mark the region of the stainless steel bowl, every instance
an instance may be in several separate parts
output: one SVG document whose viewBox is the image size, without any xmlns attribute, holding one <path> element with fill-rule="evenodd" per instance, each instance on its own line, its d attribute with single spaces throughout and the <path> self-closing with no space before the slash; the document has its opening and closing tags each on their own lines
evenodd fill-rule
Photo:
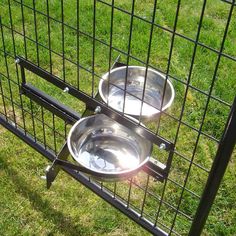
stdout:
<svg viewBox="0 0 236 236">
<path fill-rule="evenodd" d="M 129 66 L 127 74 L 127 82 L 126 79 L 126 75 L 127 67 L 123 66 L 114 69 L 102 76 L 99 85 L 99 93 L 101 97 L 104 102 L 108 103 L 108 107 L 109 106 L 118 111 L 137 118 L 141 116 L 144 118 L 149 118 L 154 117 L 159 114 L 161 109 L 163 111 L 170 107 L 174 99 L 175 92 L 173 86 L 169 80 L 167 79 L 165 91 L 164 96 L 164 100 L 161 108 L 162 99 L 163 95 L 164 87 L 166 79 L 163 75 L 158 72 L 148 68 L 144 94 L 143 105 L 142 102 L 143 94 L 146 68 L 138 66 Z M 109 89 L 107 88 L 109 83 Z"/>
<path fill-rule="evenodd" d="M 98 114 L 96 115 L 83 118 L 74 124 L 69 133 L 67 142 L 69 150 L 72 156 L 78 163 L 80 165 L 92 171 L 93 171 L 95 177 L 99 179 L 111 181 L 113 180 L 122 179 L 129 177 L 136 173 L 149 159 L 152 150 L 152 146 L 151 142 L 143 138 L 131 130 L 102 114 Z"/>
</svg>

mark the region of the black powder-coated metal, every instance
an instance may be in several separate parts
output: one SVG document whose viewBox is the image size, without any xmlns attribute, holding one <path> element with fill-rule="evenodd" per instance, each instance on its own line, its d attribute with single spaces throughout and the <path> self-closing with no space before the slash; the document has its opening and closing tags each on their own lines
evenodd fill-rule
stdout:
<svg viewBox="0 0 236 236">
<path fill-rule="evenodd" d="M 21 86 L 21 93 L 30 98 L 37 103 L 41 105 L 56 115 L 64 120 L 68 123 L 73 124 L 82 117 L 73 110 L 54 99 L 50 96 L 41 91 L 30 84 L 27 84 L 25 80 L 25 75 L 24 70 L 20 69 L 23 73 L 24 81 Z M 83 167 L 72 164 L 72 163 L 63 161 L 69 154 L 67 144 L 65 144 L 57 156 L 59 160 L 55 160 L 52 165 L 56 170 L 50 168 L 46 171 L 47 183 L 47 187 L 49 188 L 56 177 L 59 170 L 58 165 L 63 165 L 75 170 L 79 171 L 102 178 L 109 178 L 109 175 L 100 176 L 102 174 L 97 174 Z M 141 169 L 156 179 L 162 182 L 168 176 L 168 172 L 170 167 L 171 160 L 174 152 L 170 152 L 169 157 L 167 161 L 167 165 L 163 164 L 158 161 L 151 158 Z M 125 176 L 117 176 L 117 178 L 121 178 L 121 177 L 125 178 Z M 115 177 L 112 174 L 111 177 Z M 87 111 L 84 112 L 86 115 Z"/>
<path fill-rule="evenodd" d="M 96 99 L 91 97 L 83 92 L 79 91 L 70 85 L 61 80 L 55 76 L 49 73 L 41 68 L 37 67 L 37 66 L 21 57 L 17 56 L 15 60 L 19 60 L 18 64 L 22 67 L 34 73 L 49 82 L 53 84 L 59 88 L 63 90 L 66 88 L 68 93 L 82 101 L 89 107 L 95 110 L 96 107 L 99 106 L 101 107 L 101 112 L 105 114 L 111 118 L 124 125 L 129 127 L 142 136 L 146 137 L 148 139 L 159 146 L 162 144 L 166 145 L 165 146 L 167 151 L 172 150 L 173 150 L 173 144 L 163 138 L 152 133 L 148 130 L 143 127 L 139 126 L 136 125 L 133 121 L 129 119 L 117 112 L 106 106 L 106 104 Z"/>
<path fill-rule="evenodd" d="M 205 224 L 208 215 L 215 198 L 221 182 L 229 162 L 236 143 L 236 96 L 234 102 L 231 109 L 225 129 L 224 133 L 220 142 L 218 150 L 207 181 L 206 186 L 200 201 L 197 212 L 194 219 L 189 235 L 196 236 L 200 235 Z"/>
<path fill-rule="evenodd" d="M 36 88 L 33 85 L 25 83 L 22 83 L 21 90 L 22 94 L 30 98 L 37 103 L 41 105 L 59 117 L 63 119 L 67 122 L 71 124 L 75 124 L 74 123 L 81 118 L 81 116 L 77 113 L 68 107 L 67 107 L 50 96 Z"/>
<path fill-rule="evenodd" d="M 45 169 L 46 179 L 46 184 L 48 190 L 57 176 L 60 170 L 60 166 L 58 166 L 56 162 L 57 162 L 58 159 L 62 160 L 66 160 L 67 159 L 69 155 L 69 151 L 67 145 L 67 143 L 65 143 L 62 148 L 58 155 L 57 156 L 55 160 L 54 158 L 52 165 L 47 166 L 46 171 Z"/>
<path fill-rule="evenodd" d="M 122 201 L 114 197 L 111 193 L 107 191 L 98 183 L 91 181 L 88 177 L 81 173 L 68 167 L 61 164 L 60 168 L 76 180 L 85 186 L 98 195 L 114 207 L 116 208 L 147 230 L 154 235 L 159 236 L 167 236 L 167 234 L 162 230 L 156 227 L 150 222 L 148 221 L 130 208 L 127 208 L 127 205 Z M 0 116 L 0 124 L 7 129 L 17 136 L 30 146 L 48 159 L 49 161 L 54 162 L 57 158 L 54 152 L 49 150 L 45 150 L 44 146 L 39 144 L 40 143 L 35 142 L 34 138 L 29 135 L 25 135 L 24 130 L 22 130 L 9 123 L 4 117 Z M 57 175 L 57 170 L 51 177 L 50 175 L 50 180 L 53 180 L 54 174 Z M 49 181 L 47 186 L 50 187 L 50 181 Z M 65 145 L 63 148 L 64 149 Z"/>
<path fill-rule="evenodd" d="M 61 169 L 154 235 L 160 236 L 169 235 L 181 235 L 180 229 L 183 229 L 183 235 L 195 236 L 200 235 L 218 190 L 236 141 L 236 97 L 234 101 L 225 99 L 214 92 L 220 69 L 224 69 L 224 60 L 228 60 L 231 64 L 236 64 L 236 57 L 227 52 L 227 47 L 231 42 L 226 37 L 235 30 L 231 26 L 235 13 L 236 0 L 220 0 L 222 5 L 226 6 L 222 15 L 222 31 L 219 35 L 219 46 L 215 47 L 203 38 L 204 24 L 208 16 L 207 11 L 212 2 L 204 0 L 199 4 L 195 14 L 197 19 L 195 33 L 191 36 L 184 31 L 179 30 L 180 22 L 184 17 L 181 11 L 186 3 L 181 0 L 177 0 L 173 10 L 172 25 L 164 25 L 158 20 L 161 1 L 153 0 L 150 17 L 144 17 L 137 9 L 137 0 L 130 1 L 130 6 L 124 6 L 117 1 L 90 0 L 90 30 L 84 29 L 83 24 L 83 1 L 74 0 L 74 15 L 75 22 L 69 22 L 65 13 L 66 1 L 58 0 L 58 16 L 54 16 L 51 1 L 46 0 L 44 8 L 39 8 L 35 0 L 31 3 L 21 0 L 6 0 L 0 7 L 5 10 L 4 15 L 0 15 L 0 55 L 1 65 L 0 70 L 0 124 L 52 162 L 48 167 L 46 173 L 47 187 L 50 187 Z M 114 183 L 111 189 L 103 183 L 88 177 L 92 172 L 74 164 L 67 159 L 69 154 L 66 142 L 69 127 L 82 117 L 91 115 L 99 105 L 102 112 L 116 121 L 128 127 L 151 141 L 156 146 L 166 146 L 162 153 L 165 161 L 158 161 L 159 156 L 150 159 L 140 170 L 142 183 L 136 182 L 135 177 L 127 180 L 128 191 L 125 197 L 118 191 L 119 183 Z M 140 126 L 141 119 L 136 123 L 124 116 L 124 111 L 120 113 L 113 110 L 105 103 L 100 100 L 97 91 L 96 83 L 102 78 L 97 66 L 104 72 L 120 66 L 127 66 L 135 64 L 156 70 L 172 81 L 174 86 L 183 88 L 182 94 L 177 94 L 179 109 L 177 113 L 163 111 L 152 128 Z M 31 84 L 28 72 L 39 77 L 50 86 L 55 86 L 83 102 L 85 109 L 82 115 L 72 109 Z M 216 60 L 209 83 L 209 89 L 194 84 L 192 80 L 196 73 L 195 68 L 197 64 L 199 50 L 215 55 Z M 230 111 L 229 116 L 222 117 L 222 129 L 224 121 L 225 129 L 221 137 L 205 130 L 211 102 L 220 105 L 221 109 Z M 179 41 L 192 49 L 189 56 L 189 67 L 184 76 L 180 76 L 173 73 L 172 66 L 175 62 Z M 155 34 L 169 36 L 167 52 L 162 58 L 166 63 L 166 67 L 153 64 L 151 57 Z M 196 97 L 205 97 L 204 105 L 201 109 L 202 114 L 194 124 L 185 119 L 188 106 L 189 92 L 196 93 Z M 198 149 L 202 138 L 211 144 L 217 151 L 211 157 L 213 161 L 208 167 L 198 161 Z M 149 29 L 145 53 L 137 54 L 134 49 L 134 40 L 138 24 Z M 121 47 L 115 42 L 117 35 L 117 15 L 127 19 L 126 47 Z M 100 23 L 99 16 L 101 9 L 109 9 L 107 39 L 101 38 L 99 30 Z M 168 119 L 177 126 L 170 138 L 162 133 L 163 119 Z M 196 189 L 197 183 L 192 178 L 193 169 L 206 177 L 199 193 Z M 101 64 L 97 57 L 97 49 L 100 47 L 107 51 L 105 66 Z M 70 35 L 76 36 L 73 46 L 73 54 L 67 54 L 68 30 Z M 186 144 L 188 148 L 180 144 L 181 139 L 185 134 L 186 130 L 193 135 L 189 141 L 193 145 Z M 60 49 L 54 47 L 55 25 L 60 29 L 59 38 Z M 89 88 L 91 92 L 87 93 L 83 90 L 83 83 L 89 73 L 90 80 Z M 73 69 L 73 86 L 67 73 L 68 62 Z M 54 65 L 55 57 L 59 66 L 61 76 L 56 75 Z M 141 196 L 138 207 L 133 202 L 133 197 Z M 41 36 L 42 18 L 45 24 L 45 36 Z M 86 50 L 87 63 L 80 50 Z M 88 50 L 83 47 L 83 43 L 91 46 Z M 16 9 L 20 16 L 17 19 L 14 13 Z M 48 65 L 43 64 L 48 55 Z M 52 134 L 48 142 L 48 133 Z M 59 121 L 60 129 L 56 126 Z M 121 21 L 118 26 L 123 26 Z M 134 195 L 135 190 L 139 195 Z M 156 40 L 158 44 L 163 42 Z M 121 57 L 124 63 L 120 62 Z"/>
</svg>

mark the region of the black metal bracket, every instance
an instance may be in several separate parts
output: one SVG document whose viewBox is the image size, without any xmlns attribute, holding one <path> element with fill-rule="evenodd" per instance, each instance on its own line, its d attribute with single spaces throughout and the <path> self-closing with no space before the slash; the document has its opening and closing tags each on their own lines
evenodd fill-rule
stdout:
<svg viewBox="0 0 236 236">
<path fill-rule="evenodd" d="M 56 163 L 58 159 L 62 160 L 66 160 L 67 159 L 69 155 L 69 151 L 67 145 L 67 143 L 65 143 L 61 150 L 59 154 L 58 154 L 56 159 L 54 159 L 53 163 L 47 167 L 45 171 L 46 177 L 46 185 L 48 189 L 49 189 L 53 181 L 54 181 L 58 174 L 60 170 L 60 168 Z"/>
<path fill-rule="evenodd" d="M 168 236 L 160 227 L 155 226 L 143 217 L 140 217 L 140 215 L 130 208 L 128 208 L 126 204 L 120 199 L 118 197 L 114 197 L 111 193 L 104 188 L 100 189 L 102 188 L 96 182 L 92 181 L 88 181 L 88 178 L 82 173 L 77 172 L 65 166 L 61 166 L 61 169 L 75 179 L 106 201 L 114 207 L 119 210 L 137 223 L 154 235 L 161 236 Z M 46 157 L 49 161 L 53 162 L 57 158 L 54 152 L 45 149 L 44 145 L 40 144 L 39 142 L 35 142 L 34 138 L 27 134 L 24 133 L 26 132 L 19 127 L 17 128 L 12 124 L 4 117 L 0 115 L 0 125 L 1 125 L 10 131 L 22 140 L 41 154 Z"/>
<path fill-rule="evenodd" d="M 98 100 L 79 90 L 70 85 L 59 78 L 53 75 L 41 68 L 21 57 L 16 57 L 16 63 L 20 65 L 21 69 L 22 81 L 22 85 L 26 84 L 25 69 L 35 74 L 56 86 L 64 91 L 66 89 L 69 94 L 77 98 L 86 104 L 86 106 L 94 110 L 95 110 L 97 106 L 101 107 L 101 112 L 115 120 L 119 123 L 130 128 L 140 135 L 148 139 L 152 142 L 159 146 L 164 145 L 166 150 L 169 151 L 174 149 L 174 144 L 160 136 L 155 134 L 144 127 L 137 124 L 137 123 L 109 107 L 103 102 Z"/>
<path fill-rule="evenodd" d="M 79 114 L 68 107 L 59 102 L 52 97 L 43 92 L 35 87 L 29 83 L 23 83 L 21 87 L 21 93 L 25 95 L 44 107 L 50 111 L 70 124 L 73 124 L 82 117 Z"/>
<path fill-rule="evenodd" d="M 112 178 L 113 176 L 114 175 L 109 176 L 108 174 L 104 175 L 98 174 L 84 167 L 76 165 L 66 160 L 68 159 L 69 153 L 67 143 L 65 143 L 58 155 L 51 165 L 48 165 L 45 171 L 46 183 L 47 188 L 49 189 L 57 176 L 61 168 L 61 166 L 63 166 L 75 171 L 79 171 L 92 176 L 96 177 L 100 179 L 105 178 Z M 165 170 L 166 166 L 162 164 L 162 163 L 151 158 L 146 165 L 142 166 L 139 170 L 135 170 L 135 173 L 142 169 L 144 171 L 156 179 L 162 182 L 165 178 L 166 177 L 162 172 Z M 119 177 L 123 180 L 126 176 L 123 175 Z"/>
<path fill-rule="evenodd" d="M 83 116 L 86 116 L 94 113 L 94 110 L 99 107 L 99 112 L 104 113 L 116 121 L 132 129 L 140 135 L 148 139 L 169 153 L 166 165 L 152 158 L 144 165 L 141 169 L 157 180 L 162 182 L 167 178 L 171 164 L 173 155 L 174 147 L 173 143 L 160 137 L 155 135 L 144 127 L 138 125 L 131 120 L 125 117 L 108 107 L 104 103 L 99 100 L 98 94 L 93 98 L 69 85 L 57 77 L 28 61 L 20 57 L 16 57 L 16 63 L 20 65 L 22 79 L 21 92 L 32 100 L 41 105 L 64 120 L 68 123 L 73 124 Z M 82 116 L 71 109 L 40 90 L 36 88 L 29 83 L 26 82 L 25 69 L 29 70 L 49 82 L 64 90 L 66 88 L 68 93 L 78 98 L 86 104 L 86 109 Z M 59 172 L 61 166 L 64 166 L 73 170 L 80 171 L 87 174 L 96 176 L 97 174 L 83 167 L 79 166 L 67 161 L 67 157 L 69 156 L 69 152 L 66 142 L 52 164 L 46 168 L 46 178 L 47 188 L 49 188 Z M 119 62 L 119 57 L 118 57 L 112 67 L 113 68 L 126 65 Z M 97 177 L 101 177 L 99 174 Z"/>
</svg>

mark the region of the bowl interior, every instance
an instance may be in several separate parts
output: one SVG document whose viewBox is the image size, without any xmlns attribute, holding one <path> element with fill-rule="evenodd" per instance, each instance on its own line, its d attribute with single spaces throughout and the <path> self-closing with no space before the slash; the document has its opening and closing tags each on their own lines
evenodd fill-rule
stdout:
<svg viewBox="0 0 236 236">
<path fill-rule="evenodd" d="M 127 67 L 120 67 L 115 69 L 110 72 L 110 78 L 108 73 L 104 75 L 100 82 L 99 91 L 100 95 L 105 102 L 108 102 L 108 105 L 114 109 L 120 112 L 124 112 L 126 114 L 138 117 L 141 115 L 144 116 L 152 116 L 160 112 L 162 106 L 162 110 L 167 109 L 171 104 L 173 100 L 174 94 L 173 87 L 169 80 L 166 81 L 164 76 L 157 72 L 153 70 L 148 69 L 147 74 L 146 81 L 145 85 L 145 79 L 146 67 L 129 66 L 127 72 Z M 164 100 L 162 104 L 162 101 L 164 88 L 165 86 Z M 127 81 L 126 78 L 126 73 L 127 75 Z M 142 104 L 142 100 L 144 101 Z"/>
<path fill-rule="evenodd" d="M 152 146 L 150 142 L 123 126 L 102 114 L 92 116 L 82 119 L 73 126 L 68 137 L 68 147 L 74 159 L 81 165 L 95 172 L 105 174 L 120 174 L 135 170 L 147 162 L 151 153 Z"/>
</svg>

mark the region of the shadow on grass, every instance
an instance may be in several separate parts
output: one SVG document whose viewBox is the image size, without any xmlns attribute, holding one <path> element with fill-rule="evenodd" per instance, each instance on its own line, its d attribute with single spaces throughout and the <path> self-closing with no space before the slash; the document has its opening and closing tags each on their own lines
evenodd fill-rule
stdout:
<svg viewBox="0 0 236 236">
<path fill-rule="evenodd" d="M 30 188 L 24 179 L 20 177 L 18 173 L 10 167 L 8 163 L 0 156 L 0 169 L 4 169 L 14 185 L 15 185 L 15 189 L 16 193 L 22 196 L 27 199 L 31 202 L 34 209 L 41 212 L 42 213 L 44 218 L 49 221 L 54 223 L 57 227 L 58 232 L 59 231 L 65 235 L 71 236 L 72 235 L 86 235 L 81 233 L 89 230 L 84 228 L 80 225 L 76 226 L 71 218 L 56 210 L 51 207 L 51 203 L 46 200 L 42 199 L 42 197 L 38 194 L 31 190 Z M 54 235 L 53 228 L 50 233 L 46 234 L 49 235 Z"/>
</svg>

